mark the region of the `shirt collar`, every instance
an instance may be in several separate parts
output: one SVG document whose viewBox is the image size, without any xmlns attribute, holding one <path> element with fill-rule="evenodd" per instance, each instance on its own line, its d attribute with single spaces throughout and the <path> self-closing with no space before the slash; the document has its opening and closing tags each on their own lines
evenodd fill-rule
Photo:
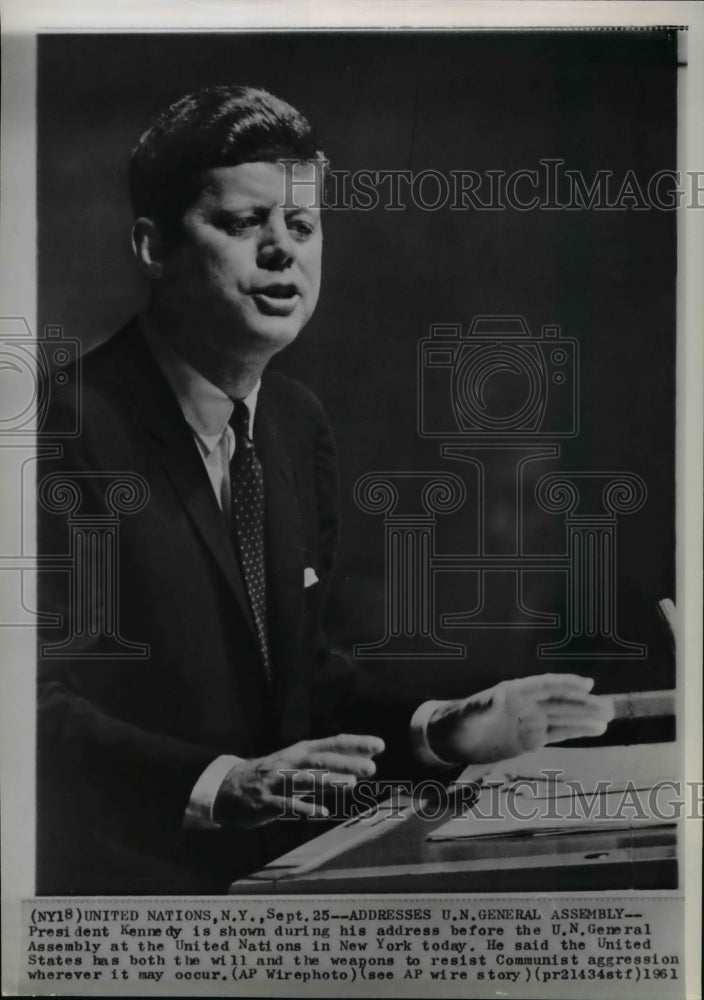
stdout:
<svg viewBox="0 0 704 1000">
<path fill-rule="evenodd" d="M 226 429 L 234 408 L 234 402 L 229 396 L 199 373 L 187 362 L 175 353 L 145 314 L 140 314 L 139 321 L 149 348 L 159 368 L 171 386 L 186 420 L 209 453 L 217 447 Z M 249 411 L 249 434 L 253 436 L 254 420 L 258 396 L 261 384 L 261 378 L 250 393 L 243 400 Z"/>
</svg>

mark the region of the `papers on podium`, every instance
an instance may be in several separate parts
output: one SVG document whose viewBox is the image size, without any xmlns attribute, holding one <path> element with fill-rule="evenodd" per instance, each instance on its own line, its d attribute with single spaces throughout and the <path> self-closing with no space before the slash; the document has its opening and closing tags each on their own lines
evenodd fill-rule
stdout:
<svg viewBox="0 0 704 1000">
<path fill-rule="evenodd" d="M 682 801 L 681 767 L 675 743 L 587 748 L 548 747 L 491 765 L 468 767 L 456 781 L 457 806 L 452 819 L 429 835 L 429 840 L 452 840 L 481 837 L 544 835 L 667 825 L 677 821 Z M 462 792 L 470 782 L 480 789 L 474 800 Z"/>
</svg>

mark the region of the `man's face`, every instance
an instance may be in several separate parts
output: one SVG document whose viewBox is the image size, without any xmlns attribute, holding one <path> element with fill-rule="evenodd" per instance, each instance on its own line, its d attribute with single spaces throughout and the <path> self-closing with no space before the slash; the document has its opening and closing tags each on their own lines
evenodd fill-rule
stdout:
<svg viewBox="0 0 704 1000">
<path fill-rule="evenodd" d="M 165 253 L 159 294 L 188 336 L 187 353 L 207 359 L 206 367 L 227 373 L 230 359 L 240 363 L 248 357 L 269 356 L 293 341 L 314 311 L 320 288 L 322 237 L 319 188 L 314 182 L 319 170 L 312 164 L 297 165 L 287 179 L 284 166 L 264 161 L 210 169 L 203 173 L 200 194 L 183 215 L 180 240 Z"/>
</svg>

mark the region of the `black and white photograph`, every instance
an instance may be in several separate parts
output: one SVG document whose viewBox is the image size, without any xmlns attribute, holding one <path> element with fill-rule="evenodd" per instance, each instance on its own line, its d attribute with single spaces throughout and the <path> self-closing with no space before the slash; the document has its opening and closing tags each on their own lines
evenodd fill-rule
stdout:
<svg viewBox="0 0 704 1000">
<path fill-rule="evenodd" d="M 668 24 L 454 25 L 237 27 L 37 29 L 33 39 L 6 38 L 5 80 L 32 45 L 33 81 L 24 131 L 3 107 L 3 128 L 17 170 L 22 136 L 36 229 L 20 248 L 34 276 L 34 301 L 3 295 L 1 360 L 5 633 L 21 636 L 26 659 L 7 670 L 2 726 L 24 727 L 9 753 L 22 762 L 20 887 L 13 912 L 16 973 L 9 995 L 680 997 L 697 995 L 685 956 L 685 897 L 695 894 L 701 794 L 697 712 L 701 674 L 701 522 L 687 497 L 701 479 L 700 404 L 688 405 L 701 361 L 701 317 L 692 319 L 692 240 L 704 201 L 703 173 L 684 155 L 692 39 L 678 3 Z M 4 206 L 3 248 L 12 247 L 14 205 Z M 19 764 L 4 783 L 3 812 L 10 811 Z"/>
</svg>

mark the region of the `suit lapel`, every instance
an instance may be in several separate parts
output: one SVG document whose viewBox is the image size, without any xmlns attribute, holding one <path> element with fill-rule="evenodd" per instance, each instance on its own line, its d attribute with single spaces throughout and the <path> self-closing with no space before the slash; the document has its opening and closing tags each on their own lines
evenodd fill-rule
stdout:
<svg viewBox="0 0 704 1000">
<path fill-rule="evenodd" d="M 269 636 L 276 686 L 277 701 L 283 705 L 295 676 L 293 667 L 297 660 L 302 635 L 304 546 L 303 531 L 299 508 L 294 467 L 283 434 L 284 421 L 277 409 L 265 377 L 258 399 L 254 434 L 256 450 L 263 468 L 265 491 L 265 531 Z"/>
<path fill-rule="evenodd" d="M 255 422 L 255 445 L 263 470 L 265 494 L 265 532 L 268 608 L 268 630 L 275 682 L 276 700 L 282 708 L 296 676 L 294 666 L 297 661 L 302 636 L 304 605 L 303 600 L 304 534 L 299 510 L 294 466 L 284 438 L 285 417 L 277 411 L 276 398 L 265 377 L 259 394 Z M 125 381 L 134 401 L 135 408 L 154 441 L 154 452 L 197 531 L 223 574 L 254 636 L 256 632 L 242 574 L 229 533 L 196 445 L 173 392 L 152 357 L 137 324 L 134 320 L 123 332 L 125 350 L 120 360 Z"/>
<path fill-rule="evenodd" d="M 242 576 L 225 520 L 215 498 L 211 484 L 189 427 L 169 386 L 152 357 L 135 322 L 125 331 L 126 353 L 120 360 L 127 385 L 142 420 L 154 439 L 154 452 L 204 543 L 222 572 L 254 635 L 254 626 Z"/>
</svg>

